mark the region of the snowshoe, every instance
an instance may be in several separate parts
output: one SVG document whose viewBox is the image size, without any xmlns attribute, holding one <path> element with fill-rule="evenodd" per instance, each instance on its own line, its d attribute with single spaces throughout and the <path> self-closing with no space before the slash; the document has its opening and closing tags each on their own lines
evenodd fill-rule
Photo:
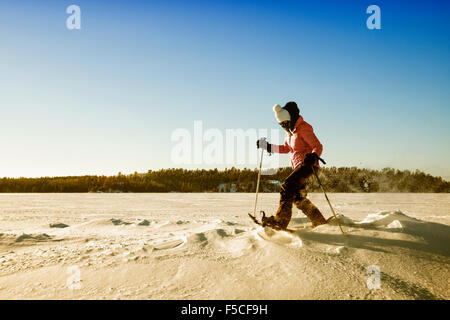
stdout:
<svg viewBox="0 0 450 320">
<path fill-rule="evenodd" d="M 252 214 L 248 213 L 249 217 L 253 220 L 253 222 L 263 227 L 269 227 L 275 230 L 287 231 L 288 232 L 293 233 L 297 230 L 304 229 L 313 229 L 317 226 L 312 224 L 298 227 L 295 229 L 283 228 L 279 226 L 274 218 L 274 216 L 266 217 L 264 210 L 259 212 L 263 215 L 261 221 L 257 221 L 259 220 L 254 216 Z M 336 218 L 332 216 L 325 220 L 327 224 Z"/>
<path fill-rule="evenodd" d="M 264 211 L 259 211 L 262 213 L 262 217 L 261 221 L 258 221 L 256 217 L 249 213 L 248 212 L 249 217 L 253 220 L 253 222 L 263 227 L 269 227 L 275 230 L 280 231 L 285 231 L 293 233 L 295 230 L 280 227 L 273 216 L 267 217 L 266 216 Z"/>
</svg>

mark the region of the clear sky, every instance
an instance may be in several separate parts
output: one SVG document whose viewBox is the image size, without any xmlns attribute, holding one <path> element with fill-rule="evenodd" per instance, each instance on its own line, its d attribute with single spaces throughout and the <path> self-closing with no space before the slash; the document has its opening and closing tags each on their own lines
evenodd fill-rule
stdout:
<svg viewBox="0 0 450 320">
<path fill-rule="evenodd" d="M 202 121 L 205 128 L 229 129 L 248 128 L 278 129 L 272 109 L 273 104 L 296 101 L 305 120 L 311 124 L 324 147 L 323 156 L 330 166 L 355 166 L 377 169 L 389 166 L 400 169 L 418 169 L 450 180 L 450 61 L 450 1 L 440 1 L 225 1 L 80 1 L 0 0 L 0 177 L 105 174 L 144 172 L 150 169 L 177 167 L 171 160 L 171 133 L 178 128 L 193 130 L 194 120 Z M 81 7 L 81 30 L 68 30 L 66 9 L 71 3 Z M 381 8 L 381 30 L 368 30 L 366 8 L 373 3 Z M 207 168 L 216 166 L 186 164 L 185 168 Z M 284 156 L 282 163 L 288 165 L 288 156 Z M 255 162 L 246 166 L 255 169 Z M 220 169 L 231 165 L 216 165 Z"/>
</svg>

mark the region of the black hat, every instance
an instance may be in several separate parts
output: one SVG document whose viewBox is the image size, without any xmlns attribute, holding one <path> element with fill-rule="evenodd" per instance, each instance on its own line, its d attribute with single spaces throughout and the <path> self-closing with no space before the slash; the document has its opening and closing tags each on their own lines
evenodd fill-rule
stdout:
<svg viewBox="0 0 450 320">
<path fill-rule="evenodd" d="M 289 112 L 290 116 L 291 119 L 290 124 L 291 125 L 290 130 L 293 130 L 296 123 L 299 117 L 299 109 L 296 103 L 292 101 L 287 103 L 286 103 L 283 109 L 287 110 Z"/>
</svg>

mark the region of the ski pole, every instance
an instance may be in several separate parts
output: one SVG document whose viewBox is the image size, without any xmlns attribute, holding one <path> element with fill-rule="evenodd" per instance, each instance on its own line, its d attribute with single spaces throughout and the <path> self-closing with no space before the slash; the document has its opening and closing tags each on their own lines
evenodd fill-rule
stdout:
<svg viewBox="0 0 450 320">
<path fill-rule="evenodd" d="M 256 209 L 258 196 L 260 180 L 262 167 L 262 163 L 264 150 L 263 148 L 261 151 L 261 156 L 259 170 L 257 182 L 256 192 L 254 208 L 253 216 L 256 217 Z M 265 139 L 264 137 L 263 139 Z"/>
<path fill-rule="evenodd" d="M 311 167 L 318 182 L 328 203 L 333 214 L 335 218 L 338 223 L 338 225 L 343 235 L 344 234 L 345 236 L 345 232 L 344 232 L 340 223 L 330 202 L 324 189 L 323 185 L 322 185 L 318 175 L 315 170 L 314 165 L 311 165 Z"/>
</svg>

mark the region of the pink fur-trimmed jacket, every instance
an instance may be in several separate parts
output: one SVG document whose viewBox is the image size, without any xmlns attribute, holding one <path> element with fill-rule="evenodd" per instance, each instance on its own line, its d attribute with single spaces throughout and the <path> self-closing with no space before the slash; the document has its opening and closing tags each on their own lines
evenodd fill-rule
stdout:
<svg viewBox="0 0 450 320">
<path fill-rule="evenodd" d="M 283 145 L 272 145 L 272 151 L 278 153 L 292 153 L 291 158 L 291 163 L 293 170 L 300 165 L 305 157 L 306 154 L 314 152 L 319 156 L 321 156 L 323 150 L 323 146 L 315 135 L 312 126 L 303 120 L 303 117 L 300 115 L 292 131 L 292 135 L 286 134 L 285 141 Z M 316 166 L 320 166 L 317 163 Z"/>
</svg>

